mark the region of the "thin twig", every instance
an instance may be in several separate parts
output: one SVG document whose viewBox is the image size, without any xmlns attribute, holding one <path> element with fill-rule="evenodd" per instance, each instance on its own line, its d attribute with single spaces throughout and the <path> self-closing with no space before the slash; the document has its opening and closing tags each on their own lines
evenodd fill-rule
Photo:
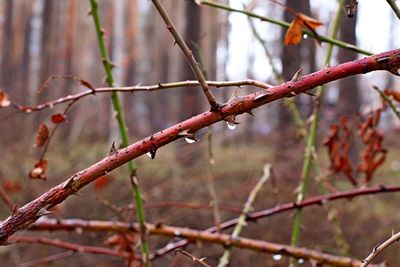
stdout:
<svg viewBox="0 0 400 267">
<path fill-rule="evenodd" d="M 255 18 L 272 23 L 278 25 L 282 27 L 288 28 L 290 27 L 290 23 L 283 21 L 259 15 L 250 11 L 242 9 L 236 9 L 218 2 L 207 0 L 197 0 L 200 4 L 228 11 L 240 13 Z M 303 33 L 309 36 L 322 42 L 330 43 L 330 44 L 354 51 L 361 54 L 368 55 L 374 54 L 370 52 L 357 47 L 355 45 L 351 44 L 335 39 L 322 35 L 314 35 L 310 30 L 302 29 Z"/>
<path fill-rule="evenodd" d="M 400 112 L 391 99 L 383 92 L 376 86 L 373 86 L 373 89 L 377 91 L 383 99 L 389 106 L 392 110 L 398 119 L 400 120 Z"/>
<path fill-rule="evenodd" d="M 175 253 L 180 253 L 191 259 L 192 261 L 202 266 L 208 267 L 212 267 L 206 263 L 205 260 L 207 258 L 200 258 L 200 259 L 196 257 L 188 252 L 181 249 L 177 249 L 176 251 L 175 249 Z"/>
<path fill-rule="evenodd" d="M 372 260 L 380 254 L 388 247 L 396 242 L 400 241 L 400 232 L 397 233 L 392 235 L 391 237 L 381 244 L 374 247 L 370 255 L 362 261 L 363 263 L 359 266 L 362 267 L 367 267 L 372 261 Z"/>
<path fill-rule="evenodd" d="M 106 249 L 108 248 L 80 245 L 63 241 L 57 239 L 53 239 L 42 237 L 21 236 L 11 241 L 14 243 L 28 243 L 41 244 L 48 245 L 65 249 L 72 251 L 96 254 L 100 254 L 123 258 L 129 258 L 131 257 L 130 253 L 125 252 L 112 249 Z"/>
<path fill-rule="evenodd" d="M 163 6 L 159 0 L 152 0 L 152 1 L 158 12 L 164 21 L 168 29 L 171 33 L 175 41 L 181 49 L 190 65 L 196 77 L 199 82 L 202 89 L 213 111 L 219 110 L 220 106 L 213 95 L 196 60 L 192 52 L 187 45 L 184 40 L 178 32 L 172 21 L 169 17 Z"/>
<path fill-rule="evenodd" d="M 258 193 L 262 188 L 263 184 L 270 178 L 271 172 L 271 164 L 266 164 L 263 171 L 263 175 L 257 183 L 250 193 L 246 202 L 243 209 L 242 213 L 238 219 L 238 222 L 235 227 L 231 236 L 233 240 L 234 239 L 238 238 L 241 232 L 243 227 L 247 225 L 247 215 L 251 212 L 253 203 Z M 228 266 L 231 253 L 232 247 L 226 247 L 223 254 L 219 261 L 218 267 L 223 267 Z"/>
<path fill-rule="evenodd" d="M 67 252 L 63 252 L 48 256 L 40 258 L 27 262 L 17 265 L 19 267 L 30 267 L 41 266 L 45 266 L 49 263 L 61 260 L 62 259 L 69 257 L 75 254 L 75 252 L 73 251 L 65 251 Z"/>
<path fill-rule="evenodd" d="M 151 265 L 148 258 L 149 252 L 149 246 L 146 239 L 145 219 L 145 215 L 143 203 L 137 177 L 137 170 L 136 165 L 133 161 L 129 161 L 127 164 L 132 187 L 133 200 L 137 208 L 136 216 L 138 221 L 141 226 L 140 237 L 140 247 L 142 254 L 142 259 L 143 263 L 146 267 L 150 267 Z M 98 5 L 96 0 L 91 0 L 91 14 L 93 18 L 96 31 L 97 40 L 99 45 L 102 61 L 106 74 L 107 82 L 110 87 L 114 87 L 114 79 L 112 71 L 113 66 L 111 62 L 104 38 L 104 33 L 102 29 L 98 9 Z M 129 144 L 128 131 L 120 99 L 116 92 L 112 92 L 111 98 L 118 124 L 123 147 L 127 147 Z"/>
<path fill-rule="evenodd" d="M 118 92 L 126 93 L 143 92 L 150 92 L 168 89 L 178 88 L 185 87 L 195 87 L 201 84 L 197 81 L 186 81 L 167 83 L 160 83 L 156 85 L 143 86 L 137 85 L 138 86 L 116 87 L 108 87 L 90 88 L 80 93 L 63 97 L 41 104 L 34 106 L 24 106 L 19 104 L 13 103 L 14 107 L 21 111 L 29 114 L 34 111 L 38 111 L 42 110 L 46 108 L 51 108 L 57 105 L 68 102 L 80 99 L 85 97 L 103 93 Z M 252 86 L 264 89 L 268 89 L 274 86 L 259 81 L 248 79 L 244 80 L 232 81 L 206 81 L 207 85 L 217 88 L 222 88 L 235 86 L 239 87 L 247 85 L 248 86 Z"/>
<path fill-rule="evenodd" d="M 387 2 L 390 6 L 398 18 L 399 20 L 400 18 L 400 10 L 395 1 L 397 0 L 386 0 Z"/>
</svg>

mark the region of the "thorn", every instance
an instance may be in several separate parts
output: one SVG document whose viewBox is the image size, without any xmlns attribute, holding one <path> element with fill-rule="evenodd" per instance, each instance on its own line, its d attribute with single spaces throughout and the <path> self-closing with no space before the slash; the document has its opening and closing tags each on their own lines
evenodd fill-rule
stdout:
<svg viewBox="0 0 400 267">
<path fill-rule="evenodd" d="M 38 211 L 37 216 L 41 217 L 42 216 L 48 215 L 54 212 L 50 211 L 49 211 L 44 208 L 42 208 Z"/>
<path fill-rule="evenodd" d="M 306 94 L 310 96 L 316 97 L 316 93 L 315 95 L 312 91 L 311 93 L 311 90 L 307 90 L 309 91 L 305 91 L 304 94 Z"/>
<path fill-rule="evenodd" d="M 18 207 L 16 203 L 14 206 L 11 214 L 13 215 L 17 214 L 18 210 Z"/>
<path fill-rule="evenodd" d="M 226 121 L 233 124 L 241 124 L 237 122 L 236 121 L 236 117 L 235 115 L 231 115 L 226 117 L 225 116 L 224 121 Z"/>
<path fill-rule="evenodd" d="M 232 101 L 233 101 L 238 98 L 237 91 L 237 89 L 235 89 L 230 98 L 228 102 L 228 103 Z"/>
<path fill-rule="evenodd" d="M 115 146 L 115 139 L 112 143 L 112 144 L 109 151 L 107 155 L 107 157 L 111 156 L 117 153 L 117 150 Z"/>
<path fill-rule="evenodd" d="M 301 67 L 293 76 L 291 80 L 293 82 L 295 82 L 301 79 L 301 74 L 300 76 L 302 69 Z"/>
<path fill-rule="evenodd" d="M 191 129 L 188 129 L 184 130 L 179 133 L 178 132 L 178 137 L 193 137 L 194 135 L 194 133 L 190 133 Z"/>
<path fill-rule="evenodd" d="M 253 114 L 252 110 L 251 110 L 244 112 L 250 115 L 255 117 L 254 112 Z"/>
<path fill-rule="evenodd" d="M 63 190 L 64 189 L 68 188 L 72 186 L 74 181 L 74 177 L 71 177 L 71 178 L 67 180 L 63 186 Z"/>
<path fill-rule="evenodd" d="M 263 91 L 255 97 L 254 96 L 253 101 L 256 101 L 266 97 L 272 94 L 273 93 L 271 93 L 267 91 Z"/>
</svg>

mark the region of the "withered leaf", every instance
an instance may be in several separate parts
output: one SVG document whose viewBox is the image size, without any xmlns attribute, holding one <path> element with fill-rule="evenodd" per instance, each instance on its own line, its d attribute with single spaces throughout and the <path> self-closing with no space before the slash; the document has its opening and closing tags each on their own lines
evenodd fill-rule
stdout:
<svg viewBox="0 0 400 267">
<path fill-rule="evenodd" d="M 286 46 L 291 44 L 296 45 L 299 43 L 300 43 L 302 36 L 302 31 L 300 23 L 298 19 L 296 19 L 291 22 L 290 26 L 287 31 L 285 36 L 284 43 Z"/>
<path fill-rule="evenodd" d="M 392 98 L 398 102 L 400 102 L 400 91 L 393 90 L 389 89 L 385 89 L 384 91 L 384 95 L 385 94 L 392 97 Z"/>
<path fill-rule="evenodd" d="M 35 146 L 40 147 L 42 147 L 46 142 L 49 136 L 49 130 L 47 126 L 43 123 L 41 123 L 38 130 L 36 134 L 35 141 Z"/>
</svg>

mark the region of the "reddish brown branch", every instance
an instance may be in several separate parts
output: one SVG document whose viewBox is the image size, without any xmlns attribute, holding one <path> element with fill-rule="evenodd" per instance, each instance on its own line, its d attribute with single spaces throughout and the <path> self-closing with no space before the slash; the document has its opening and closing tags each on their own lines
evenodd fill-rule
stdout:
<svg viewBox="0 0 400 267">
<path fill-rule="evenodd" d="M 351 199 L 355 197 L 366 195 L 383 193 L 396 192 L 400 191 L 400 186 L 377 186 L 373 187 L 363 188 L 342 192 L 337 192 L 332 194 L 326 195 L 310 198 L 301 202 L 297 203 L 291 203 L 281 204 L 269 209 L 267 209 L 251 213 L 248 216 L 248 221 L 256 221 L 259 219 L 271 216 L 280 213 L 292 210 L 298 208 L 302 208 L 313 205 L 322 205 L 327 202 L 342 199 Z M 172 251 L 179 248 L 186 246 L 189 242 L 188 240 L 181 240 L 174 243 L 170 243 L 168 246 L 158 250 L 155 254 L 156 257 L 163 255 Z M 235 226 L 238 222 L 238 218 L 233 219 L 223 223 L 218 227 L 221 229 L 226 229 Z M 210 228 L 204 231 L 211 232 L 215 232 L 219 229 L 215 226 Z"/>
<path fill-rule="evenodd" d="M 253 250 L 265 253 L 277 254 L 281 254 L 296 258 L 307 260 L 313 260 L 319 263 L 328 264 L 333 266 L 354 267 L 358 267 L 362 262 L 351 258 L 337 256 L 320 252 L 315 250 L 304 248 L 299 248 L 270 242 L 245 238 L 238 238 L 232 239 L 231 235 L 194 230 L 187 228 L 159 225 L 146 224 L 147 231 L 151 235 L 159 235 L 163 236 L 184 238 L 189 240 L 220 244 L 226 246 L 234 246 L 240 248 Z M 130 224 L 115 222 L 108 222 L 73 220 L 50 220 L 47 219 L 42 222 L 36 223 L 32 229 L 43 230 L 43 226 L 49 230 L 54 230 L 51 226 L 57 226 L 58 230 L 62 229 L 69 230 L 80 228 L 90 227 L 90 230 L 96 230 L 124 231 L 138 231 L 140 227 L 136 224 Z"/>
<path fill-rule="evenodd" d="M 19 267 L 29 267 L 40 266 L 44 266 L 49 263 L 61 260 L 62 259 L 72 256 L 75 252 L 73 251 L 68 251 L 60 253 L 40 258 L 27 262 L 17 265 Z"/>
<path fill-rule="evenodd" d="M 189 132 L 194 133 L 200 129 L 223 120 L 228 116 L 235 116 L 243 113 L 281 98 L 288 97 L 305 92 L 315 87 L 347 76 L 379 70 L 387 70 L 395 74 L 400 67 L 400 49 L 391 51 L 342 64 L 334 67 L 327 68 L 305 76 L 295 81 L 290 81 L 256 93 L 238 97 L 227 103 L 217 112 L 213 111 L 205 112 L 159 132 L 118 151 L 86 169 L 75 174 L 64 182 L 50 189 L 41 196 L 22 207 L 0 224 L 0 239 L 3 243 L 14 233 L 25 228 L 34 222 L 45 213 L 47 209 L 60 203 L 99 177 L 128 162 L 140 156 L 149 152 L 154 156 L 157 149 L 182 137 L 182 133 Z"/>
<path fill-rule="evenodd" d="M 131 257 L 130 253 L 125 252 L 116 250 L 99 247 L 80 245 L 59 240 L 55 239 L 40 237 L 20 236 L 11 242 L 20 243 L 28 243 L 41 244 L 53 246 L 69 250 L 71 251 L 106 255 L 123 258 L 127 259 Z"/>
</svg>

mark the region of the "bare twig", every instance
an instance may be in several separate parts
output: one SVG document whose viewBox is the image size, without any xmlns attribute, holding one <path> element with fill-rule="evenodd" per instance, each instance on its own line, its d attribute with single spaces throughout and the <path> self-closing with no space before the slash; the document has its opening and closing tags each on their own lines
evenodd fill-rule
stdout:
<svg viewBox="0 0 400 267">
<path fill-rule="evenodd" d="M 365 267 L 369 265 L 375 257 L 376 257 L 384 250 L 388 247 L 396 242 L 400 241 L 400 232 L 397 233 L 392 235 L 391 237 L 381 244 L 374 247 L 370 255 L 361 262 L 363 262 L 360 267 Z"/>
<path fill-rule="evenodd" d="M 310 198 L 302 202 L 296 203 L 291 203 L 281 204 L 269 209 L 267 209 L 251 213 L 247 217 L 248 221 L 256 221 L 259 219 L 271 216 L 280 213 L 288 211 L 299 208 L 303 208 L 312 205 L 322 205 L 327 202 L 342 199 L 351 199 L 358 196 L 381 193 L 396 192 L 400 191 L 400 186 L 378 186 L 374 187 L 370 187 L 353 190 L 342 192 L 337 192 L 332 194 L 326 195 Z M 165 254 L 178 248 L 186 246 L 190 242 L 187 240 L 181 240 L 174 243 L 168 244 L 168 246 L 158 250 L 155 254 L 155 256 L 160 256 Z M 236 218 L 225 222 L 220 225 L 220 229 L 226 229 L 235 226 L 238 222 L 238 218 Z M 204 230 L 210 232 L 216 232 L 218 228 L 214 226 Z"/>
<path fill-rule="evenodd" d="M 241 215 L 238 219 L 238 222 L 235 227 L 231 236 L 233 240 L 234 239 L 238 238 L 240 234 L 242 229 L 247 223 L 247 217 L 249 213 L 252 209 L 253 202 L 255 201 L 256 196 L 261 189 L 264 183 L 270 178 L 271 172 L 271 165 L 267 163 L 264 167 L 264 171 L 263 175 L 257 183 L 250 193 L 246 202 L 244 206 L 243 211 Z M 231 253 L 231 247 L 226 247 L 223 254 L 219 261 L 218 267 L 223 267 L 228 266 Z"/>
<path fill-rule="evenodd" d="M 69 250 L 71 251 L 106 255 L 123 258 L 129 258 L 131 257 L 130 253 L 99 247 L 80 245 L 59 240 L 42 237 L 21 236 L 11 241 L 14 243 L 28 243 L 41 244 L 53 246 Z"/>
<path fill-rule="evenodd" d="M 174 227 L 174 226 L 146 224 L 149 235 L 158 235 L 163 236 L 184 238 L 188 240 L 219 244 L 226 246 L 233 246 L 239 248 L 252 250 L 264 253 L 281 254 L 300 259 L 311 260 L 325 264 L 329 264 L 333 266 L 352 267 L 359 267 L 361 261 L 355 259 L 333 255 L 306 248 L 301 248 L 275 243 L 265 241 L 238 237 L 233 239 L 231 235 L 216 233 L 212 233 L 208 231 L 201 231 L 183 227 Z M 121 231 L 125 232 L 134 231 L 139 232 L 139 224 L 132 224 L 113 222 L 97 222 L 91 224 L 91 230 L 97 231 L 107 229 L 113 231 Z M 48 222 L 46 227 L 48 230 L 53 229 L 48 225 L 59 226 L 63 220 L 51 219 L 44 219 L 43 222 L 36 223 L 34 229 L 41 224 L 46 224 L 46 220 Z M 63 225 L 65 230 L 82 229 L 89 225 L 88 223 L 82 220 L 74 220 L 77 222 L 81 222 L 82 224 L 75 223 L 73 228 L 70 228 L 71 225 Z M 74 227 L 81 224 L 82 227 Z M 178 248 L 175 248 L 169 251 L 174 251 Z"/>
<path fill-rule="evenodd" d="M 21 111 L 29 114 L 35 111 L 39 111 L 47 108 L 51 108 L 57 105 L 64 103 L 73 101 L 78 100 L 85 97 L 94 95 L 100 93 L 120 92 L 124 93 L 145 92 L 150 92 L 162 90 L 169 89 L 184 87 L 195 87 L 201 84 L 197 81 L 186 81 L 167 83 L 160 83 L 156 85 L 144 86 L 136 85 L 138 86 L 116 87 L 100 87 L 98 88 L 86 87 L 90 89 L 81 92 L 76 94 L 63 97 L 41 104 L 34 106 L 24 106 L 19 104 L 13 103 L 14 107 Z M 259 81 L 248 79 L 243 80 L 233 81 L 206 81 L 207 85 L 217 88 L 222 88 L 235 86 L 239 87 L 247 85 L 248 86 L 254 86 L 259 88 L 266 89 L 273 87 L 273 86 Z M 74 80 L 78 79 L 75 76 Z"/>
<path fill-rule="evenodd" d="M 62 259 L 69 257 L 75 254 L 75 252 L 73 251 L 65 251 L 67 252 L 63 252 L 48 256 L 40 258 L 27 262 L 17 265 L 19 267 L 27 267 L 44 266 L 49 263 L 61 260 Z"/>
<path fill-rule="evenodd" d="M 211 110 L 214 111 L 219 110 L 220 106 L 213 95 L 196 60 L 192 52 L 186 44 L 184 40 L 178 32 L 172 21 L 169 17 L 160 1 L 158 0 L 152 0 L 152 1 L 158 12 L 164 21 L 168 29 L 171 33 L 176 42 L 181 49 L 188 61 L 196 77 L 199 82 L 202 89 L 211 107 Z"/>
<path fill-rule="evenodd" d="M 25 228 L 37 220 L 41 216 L 43 209 L 47 209 L 60 203 L 99 177 L 140 156 L 150 152 L 154 155 L 157 149 L 174 141 L 182 137 L 182 132 L 189 130 L 194 133 L 200 129 L 208 126 L 223 120 L 229 116 L 236 116 L 273 101 L 286 97 L 290 97 L 294 94 L 305 92 L 315 87 L 347 76 L 379 70 L 386 70 L 397 74 L 397 71 L 400 67 L 400 49 L 391 51 L 342 64 L 321 70 L 317 72 L 304 76 L 300 79 L 295 81 L 289 81 L 283 84 L 251 94 L 238 97 L 233 101 L 231 101 L 218 112 L 208 111 L 191 118 L 152 135 L 129 146 L 119 150 L 88 168 L 75 174 L 60 184 L 50 189 L 41 196 L 22 207 L 0 224 L 0 237 L 1 243 L 5 244 L 7 239 L 14 233 Z"/>
<path fill-rule="evenodd" d="M 377 91 L 382 98 L 389 106 L 392 110 L 398 119 L 400 120 L 400 112 L 389 96 L 387 95 L 383 92 L 376 86 L 373 86 L 373 89 Z"/>
<path fill-rule="evenodd" d="M 399 20 L 400 18 L 400 10 L 395 1 L 397 0 L 386 0 L 387 2 L 390 6 L 398 18 Z"/>
<path fill-rule="evenodd" d="M 176 251 L 175 249 L 175 253 L 180 253 L 191 259 L 192 261 L 202 266 L 208 267 L 212 267 L 206 263 L 205 260 L 207 258 L 200 258 L 200 259 L 196 257 L 188 252 L 181 249 L 177 249 Z"/>
</svg>

